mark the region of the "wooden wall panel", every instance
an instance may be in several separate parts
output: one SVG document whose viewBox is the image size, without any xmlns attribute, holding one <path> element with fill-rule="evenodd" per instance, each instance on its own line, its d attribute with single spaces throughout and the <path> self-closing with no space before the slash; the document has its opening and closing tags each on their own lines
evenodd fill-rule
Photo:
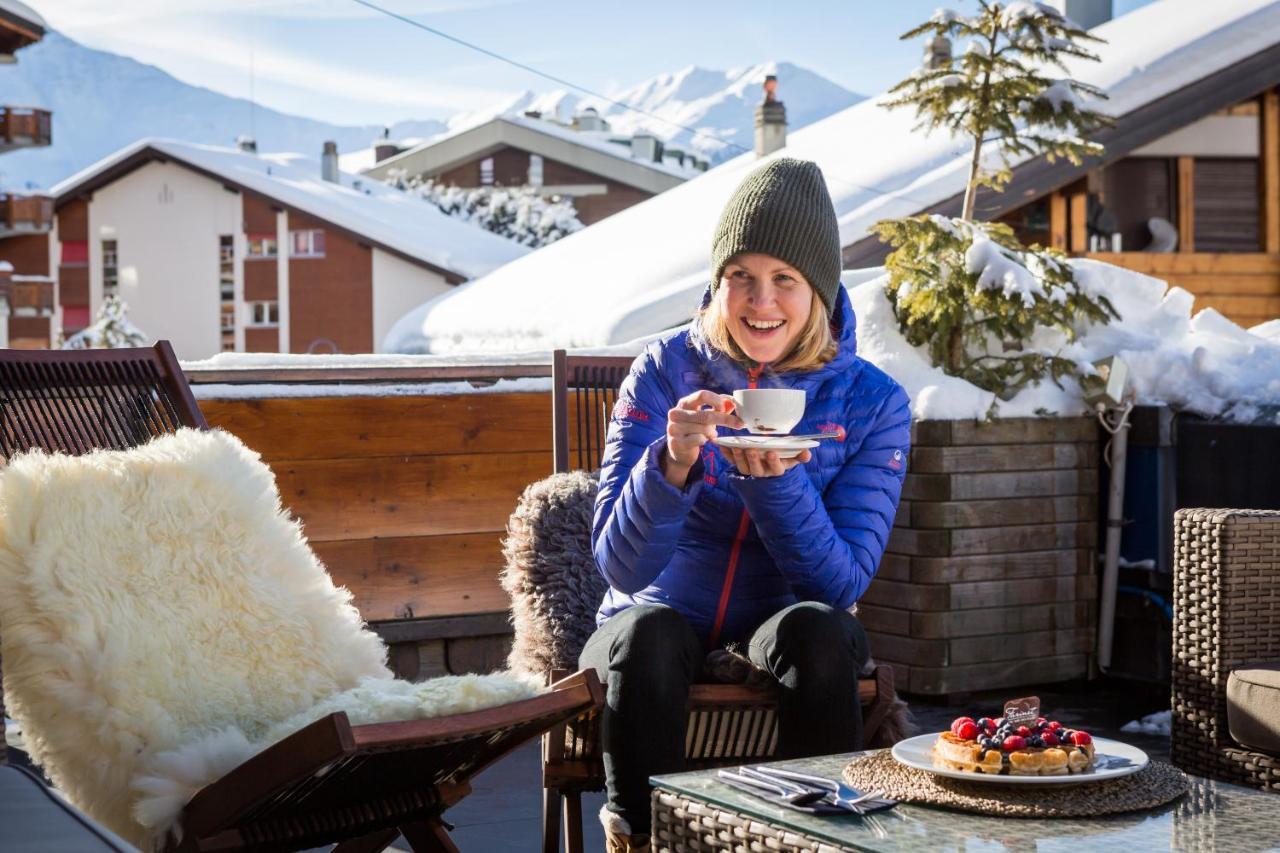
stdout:
<svg viewBox="0 0 1280 853">
<path fill-rule="evenodd" d="M 546 453 L 433 456 L 356 458 L 327 460 L 280 460 L 272 464 L 283 500 L 304 520 L 307 537 L 313 541 L 394 536 L 418 536 L 502 530 L 524 486 L 549 474 L 550 467 Z"/>
<path fill-rule="evenodd" d="M 276 476 L 283 502 L 302 522 L 305 534 L 338 583 L 349 587 L 364 619 L 371 621 L 414 619 L 505 612 L 509 601 L 497 582 L 502 565 L 501 542 L 508 519 L 523 488 L 552 472 L 549 393 L 482 393 L 431 396 L 327 397 L 203 400 L 200 405 L 211 425 L 229 430 L 262 455 Z"/>
<path fill-rule="evenodd" d="M 551 405 L 548 391 L 505 394 L 484 393 L 453 395 L 377 397 L 309 397 L 201 401 L 201 407 L 209 419 L 237 435 L 268 461 L 309 459 L 512 452 L 546 452 L 550 470 L 551 432 Z"/>
</svg>

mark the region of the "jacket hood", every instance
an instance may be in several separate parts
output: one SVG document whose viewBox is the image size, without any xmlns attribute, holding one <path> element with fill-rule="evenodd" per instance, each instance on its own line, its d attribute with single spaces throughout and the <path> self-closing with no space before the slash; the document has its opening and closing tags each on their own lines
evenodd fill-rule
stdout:
<svg viewBox="0 0 1280 853">
<path fill-rule="evenodd" d="M 857 362 L 856 319 L 847 290 L 842 284 L 838 289 L 830 323 L 837 342 L 837 353 L 831 361 L 816 370 L 800 372 L 773 373 L 767 365 L 757 381 L 761 387 L 788 387 L 805 388 L 817 386 L 830 377 L 848 372 Z M 699 317 L 695 317 L 688 332 L 689 347 L 697 353 L 709 377 L 722 388 L 740 388 L 746 386 L 748 379 L 746 370 L 732 358 L 711 346 L 703 334 Z M 701 306 L 704 310 L 709 303 L 712 292 L 709 283 L 703 294 Z"/>
</svg>

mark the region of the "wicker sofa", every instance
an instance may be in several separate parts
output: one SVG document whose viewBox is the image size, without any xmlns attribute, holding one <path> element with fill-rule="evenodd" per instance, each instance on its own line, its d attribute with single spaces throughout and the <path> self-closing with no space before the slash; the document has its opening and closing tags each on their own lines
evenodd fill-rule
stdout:
<svg viewBox="0 0 1280 853">
<path fill-rule="evenodd" d="M 1198 775 L 1280 792 L 1280 511 L 1221 509 L 1183 509 L 1176 513 L 1172 693 L 1172 759 L 1180 768 Z"/>
</svg>

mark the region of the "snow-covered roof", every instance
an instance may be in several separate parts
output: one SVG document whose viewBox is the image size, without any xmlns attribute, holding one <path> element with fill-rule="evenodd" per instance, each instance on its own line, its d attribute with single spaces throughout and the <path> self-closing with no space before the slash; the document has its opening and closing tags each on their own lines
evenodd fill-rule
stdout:
<svg viewBox="0 0 1280 853">
<path fill-rule="evenodd" d="M 484 275 L 530 252 L 529 248 L 448 216 L 424 200 L 370 179 L 339 172 L 339 183 L 322 180 L 319 161 L 295 154 L 255 154 L 232 149 L 150 137 L 131 144 L 54 186 L 50 191 L 59 203 L 98 181 L 114 180 L 118 174 L 160 156 L 254 192 L 367 239 L 371 244 L 393 251 L 403 257 L 466 279 Z"/>
<path fill-rule="evenodd" d="M 386 342 L 401 351 L 520 350 L 607 345 L 678 324 L 690 316 L 706 279 L 712 232 L 724 203 L 745 174 L 761 162 L 748 153 L 666 192 L 621 212 L 417 309 L 394 327 Z M 842 246 L 865 237 L 868 227 L 881 219 L 914 214 L 962 191 L 968 154 L 967 143 L 940 132 L 929 135 L 914 131 L 912 110 L 886 110 L 871 98 L 789 135 L 788 144 L 778 154 L 817 161 L 824 173 L 838 214 Z M 1092 30 L 1108 42 L 1096 48 L 1103 61 L 1072 63 L 1071 76 L 1104 88 L 1111 97 L 1104 108 L 1113 115 L 1125 114 L 1280 42 L 1280 3 L 1275 0 L 1159 0 Z"/>
<path fill-rule="evenodd" d="M 18 0 L 0 0 L 0 13 L 7 17 L 16 18 L 35 26 L 42 30 L 47 30 L 47 25 L 42 17 L 29 6 Z"/>
<path fill-rule="evenodd" d="M 383 176 L 393 169 L 405 169 L 414 174 L 443 171 L 501 145 L 511 145 L 653 192 L 661 192 L 703 172 L 697 169 L 667 161 L 647 160 L 632 156 L 630 145 L 614 141 L 618 135 L 599 131 L 580 131 L 553 121 L 520 115 L 500 115 L 478 124 L 464 125 L 381 161 L 366 171 L 370 175 Z"/>
</svg>

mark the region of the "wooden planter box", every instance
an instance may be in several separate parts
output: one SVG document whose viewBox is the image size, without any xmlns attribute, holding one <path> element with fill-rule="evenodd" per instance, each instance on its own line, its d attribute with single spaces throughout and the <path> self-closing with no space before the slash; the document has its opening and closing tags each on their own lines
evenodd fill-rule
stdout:
<svg viewBox="0 0 1280 853">
<path fill-rule="evenodd" d="M 917 694 L 944 695 L 1081 678 L 1092 673 L 1096 631 L 1099 429 L 1095 419 L 1085 418 L 1006 419 L 990 423 L 970 421 L 923 421 L 915 424 L 907 477 L 894 530 L 877 576 L 859 604 L 858 615 L 867 630 L 876 661 L 893 664 L 899 688 Z"/>
</svg>

